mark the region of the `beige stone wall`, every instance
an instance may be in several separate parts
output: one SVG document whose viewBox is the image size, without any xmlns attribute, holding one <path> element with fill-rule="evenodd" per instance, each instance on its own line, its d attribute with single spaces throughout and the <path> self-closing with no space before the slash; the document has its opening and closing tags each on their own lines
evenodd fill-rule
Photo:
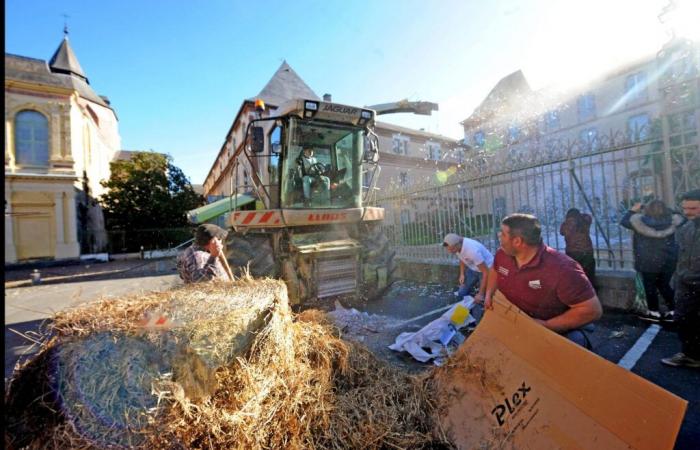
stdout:
<svg viewBox="0 0 700 450">
<path fill-rule="evenodd" d="M 580 87 L 553 103 L 559 113 L 560 128 L 552 130 L 546 127 L 543 114 L 530 117 L 499 118 L 498 122 L 490 122 L 475 126 L 465 125 L 464 131 L 467 144 L 474 146 L 474 135 L 481 130 L 487 135 L 499 136 L 504 146 L 498 151 L 504 154 L 510 151 L 527 153 L 533 146 L 545 146 L 549 140 L 565 142 L 578 140 L 582 131 L 593 128 L 599 137 L 615 132 L 626 133 L 629 118 L 644 113 L 649 115 L 650 123 L 660 116 L 661 108 L 661 97 L 657 80 L 659 68 L 656 59 L 649 60 L 625 67 L 602 78 Z M 503 123 L 512 123 L 523 129 L 529 129 L 540 135 L 538 141 L 524 139 L 520 142 L 512 144 L 508 142 L 508 130 L 504 127 Z M 644 74 L 648 85 L 640 98 L 625 95 L 627 78 L 640 72 Z M 580 95 L 592 93 L 595 100 L 595 116 L 584 120 L 579 119 L 577 101 Z"/>
<path fill-rule="evenodd" d="M 50 258 L 61 259 L 78 257 L 80 253 L 77 235 L 76 191 L 82 188 L 83 169 L 87 172 L 91 194 L 95 199 L 105 191 L 98 182 L 109 177 L 109 163 L 120 148 L 117 118 L 112 110 L 85 100 L 68 90 L 60 88 L 31 87 L 13 88 L 8 89 L 6 82 L 5 99 L 5 198 L 6 202 L 5 233 L 5 257 L 7 263 L 36 258 Z M 35 110 L 47 117 L 49 132 L 49 164 L 45 167 L 23 167 L 17 164 L 15 156 L 14 128 L 16 114 L 23 110 Z"/>
<path fill-rule="evenodd" d="M 377 185 L 381 191 L 404 185 L 409 186 L 435 179 L 437 173 L 452 168 L 451 172 L 456 172 L 461 170 L 457 141 L 446 139 L 440 136 L 416 130 L 394 127 L 379 123 L 376 128 L 380 153 L 380 160 L 381 172 Z M 429 147 L 438 145 L 440 149 L 439 160 L 436 152 L 431 155 Z M 394 140 L 401 141 L 401 145 L 397 146 Z"/>
<path fill-rule="evenodd" d="M 78 177 L 82 176 L 83 170 L 87 171 L 89 190 L 95 199 L 107 191 L 100 185 L 100 181 L 109 179 L 110 174 L 109 165 L 121 147 L 117 118 L 110 109 L 74 96 L 71 100 L 70 126 L 71 144 L 71 152 L 74 162 L 75 171 Z"/>
<path fill-rule="evenodd" d="M 77 239 L 74 177 L 69 176 L 13 175 L 5 175 L 5 199 L 7 203 L 5 214 L 5 258 L 7 263 L 30 259 L 45 258 L 62 259 L 79 257 L 80 251 Z"/>
</svg>

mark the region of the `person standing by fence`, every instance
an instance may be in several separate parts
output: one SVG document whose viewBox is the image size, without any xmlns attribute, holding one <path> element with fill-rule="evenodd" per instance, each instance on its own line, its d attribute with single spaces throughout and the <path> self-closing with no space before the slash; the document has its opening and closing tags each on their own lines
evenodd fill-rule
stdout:
<svg viewBox="0 0 700 450">
<path fill-rule="evenodd" d="M 676 233 L 676 239 L 679 249 L 678 260 L 674 277 L 676 312 L 674 319 L 678 328 L 678 333 L 682 346 L 682 351 L 671 357 L 662 359 L 663 364 L 675 367 L 682 366 L 700 368 L 700 189 L 695 189 L 683 195 L 681 204 L 684 214 L 688 221 L 680 227 Z"/>
<path fill-rule="evenodd" d="M 565 220 L 560 227 L 560 234 L 564 236 L 565 240 L 565 254 L 580 264 L 591 284 L 595 285 L 595 261 L 593 245 L 590 236 L 590 229 L 592 222 L 592 216 L 589 214 L 581 213 L 577 208 L 572 208 L 567 211 Z"/>
<path fill-rule="evenodd" d="M 633 231 L 633 249 L 635 268 L 640 274 L 647 302 L 647 310 L 639 315 L 641 319 L 654 322 L 666 321 L 673 322 L 674 294 L 671 284 L 671 278 L 675 269 L 678 255 L 678 248 L 674 240 L 674 233 L 684 220 L 679 214 L 673 214 L 661 200 L 651 200 L 643 209 L 641 203 L 637 203 L 622 217 L 620 225 Z M 659 292 L 667 303 L 667 312 L 662 315 L 659 309 Z"/>
</svg>

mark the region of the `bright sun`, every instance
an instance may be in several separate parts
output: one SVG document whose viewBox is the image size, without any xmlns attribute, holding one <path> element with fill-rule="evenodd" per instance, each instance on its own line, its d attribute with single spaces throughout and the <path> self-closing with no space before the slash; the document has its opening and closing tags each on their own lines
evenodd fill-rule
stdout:
<svg viewBox="0 0 700 450">
<path fill-rule="evenodd" d="M 659 18 L 669 29 L 669 31 L 673 31 L 677 37 L 686 38 L 697 41 L 700 40 L 700 1 L 696 0 L 673 0 Z"/>
</svg>

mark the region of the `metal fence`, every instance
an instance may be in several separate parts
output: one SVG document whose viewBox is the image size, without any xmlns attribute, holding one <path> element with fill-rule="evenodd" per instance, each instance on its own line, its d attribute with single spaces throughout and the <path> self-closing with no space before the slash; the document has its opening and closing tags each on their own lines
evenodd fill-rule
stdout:
<svg viewBox="0 0 700 450">
<path fill-rule="evenodd" d="M 502 218 L 511 213 L 518 212 L 534 214 L 542 222 L 544 242 L 563 251 L 565 243 L 558 230 L 567 210 L 574 207 L 593 215 L 595 221 L 590 233 L 599 269 L 624 270 L 633 268 L 630 232 L 618 225 L 621 217 L 633 203 L 658 198 L 675 208 L 681 193 L 700 186 L 700 151 L 697 144 L 698 114 L 696 109 L 678 119 L 685 122 L 677 126 L 675 143 L 671 128 L 661 127 L 660 121 L 646 129 L 629 132 L 611 132 L 586 142 L 578 140 L 519 147 L 489 155 L 475 155 L 465 163 L 466 175 L 437 173 L 430 182 L 385 192 L 378 196 L 377 205 L 385 208 L 384 228 L 399 257 L 406 259 L 456 262 L 455 257 L 447 254 L 441 246 L 444 234 L 453 232 L 479 240 L 493 252 L 498 248 L 497 232 Z"/>
<path fill-rule="evenodd" d="M 79 238 L 82 248 L 89 248 L 91 252 L 107 252 L 111 254 L 166 249 L 173 248 L 193 237 L 193 228 L 180 228 L 141 229 L 137 230 L 98 230 L 90 229 L 79 232 Z M 99 242 L 99 248 L 94 244 Z"/>
</svg>

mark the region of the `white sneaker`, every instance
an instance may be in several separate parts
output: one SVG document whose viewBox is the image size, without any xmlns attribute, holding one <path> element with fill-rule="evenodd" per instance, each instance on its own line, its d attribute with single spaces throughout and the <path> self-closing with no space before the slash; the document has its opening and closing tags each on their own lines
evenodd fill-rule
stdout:
<svg viewBox="0 0 700 450">
<path fill-rule="evenodd" d="M 640 319 L 651 322 L 659 323 L 661 320 L 661 315 L 658 311 L 648 310 L 645 312 L 637 315 Z"/>
</svg>

